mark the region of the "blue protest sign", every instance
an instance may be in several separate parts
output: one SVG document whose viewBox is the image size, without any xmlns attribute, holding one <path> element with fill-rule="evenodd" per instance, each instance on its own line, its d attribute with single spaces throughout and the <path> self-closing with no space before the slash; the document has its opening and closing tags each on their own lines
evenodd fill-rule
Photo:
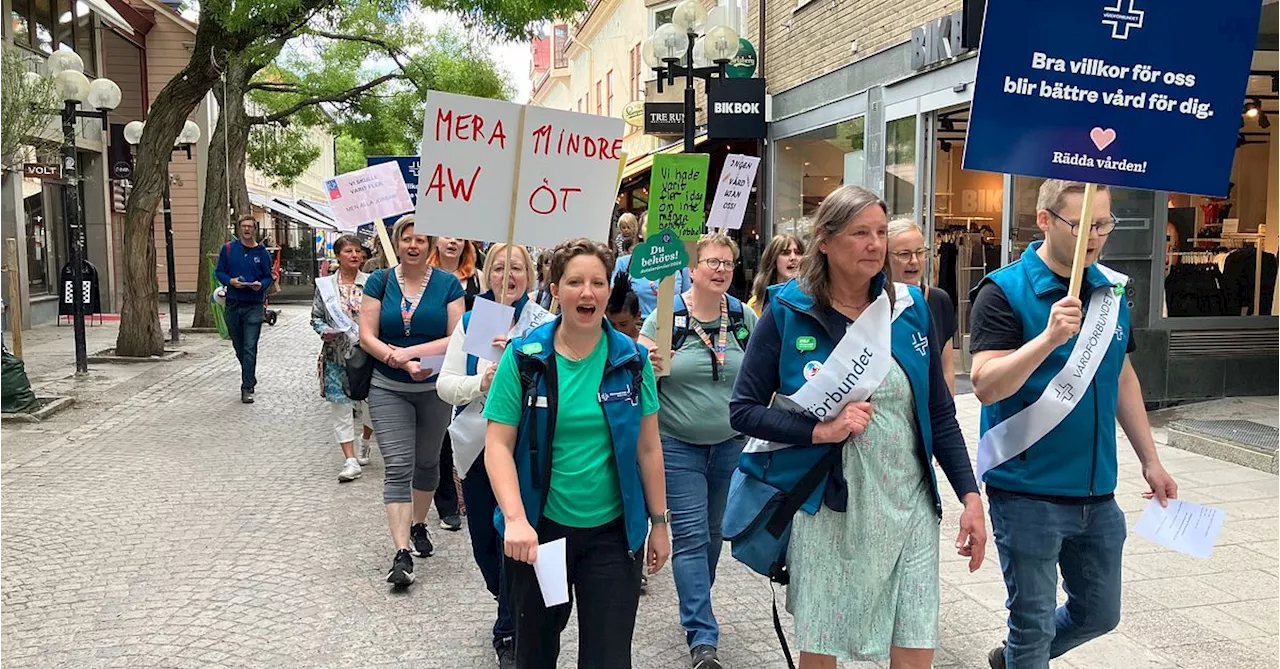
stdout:
<svg viewBox="0 0 1280 669">
<path fill-rule="evenodd" d="M 1077 0 L 988 0 L 963 166 L 967 169 L 1066 179 L 1127 187 L 1221 196 L 1227 192 L 1261 8 L 1259 0 Z"/>
<path fill-rule="evenodd" d="M 368 156 L 367 161 L 367 167 L 389 162 L 394 162 L 398 165 L 410 196 L 415 205 L 417 200 L 419 179 L 419 156 Z M 359 228 L 357 232 L 363 236 L 371 237 L 376 234 L 375 227 L 372 223 Z M 384 218 L 384 224 L 390 231 L 399 217 Z"/>
</svg>

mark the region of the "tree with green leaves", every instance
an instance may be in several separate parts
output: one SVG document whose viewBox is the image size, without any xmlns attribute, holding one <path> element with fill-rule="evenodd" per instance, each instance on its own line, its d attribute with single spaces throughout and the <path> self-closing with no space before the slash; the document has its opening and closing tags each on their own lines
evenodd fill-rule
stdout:
<svg viewBox="0 0 1280 669">
<path fill-rule="evenodd" d="M 29 70 L 26 59 L 18 49 L 6 45 L 1 48 L 3 61 L 0 65 L 0 160 L 0 167 L 7 171 L 21 168 L 22 164 L 34 156 L 55 152 L 58 147 L 57 141 L 34 134 L 51 123 L 57 117 L 44 110 L 53 110 L 59 106 L 51 81 Z"/>
<path fill-rule="evenodd" d="M 365 0 L 261 0 L 237 3 L 230 0 L 201 0 L 198 26 L 188 64 L 163 87 L 148 112 L 147 123 L 135 160 L 134 187 L 127 202 L 123 244 L 124 269 L 120 332 L 115 346 L 118 356 L 145 357 L 163 352 L 163 336 L 158 317 L 158 288 L 155 278 L 156 254 L 152 232 L 172 145 L 188 116 L 211 90 L 218 98 L 224 115 L 232 119 L 236 107 L 248 117 L 243 105 L 256 74 L 272 63 L 290 41 L 304 35 L 323 36 L 349 18 L 369 9 Z M 391 32 L 411 7 L 452 13 L 472 28 L 495 36 L 517 38 L 526 36 L 532 23 L 571 15 L 586 8 L 583 0 L 420 0 L 414 3 L 393 0 L 376 9 L 394 18 L 375 27 L 373 35 Z M 211 136 L 209 162 L 211 175 L 221 164 L 231 174 L 243 174 L 244 163 L 237 165 L 235 152 L 225 151 L 234 135 L 250 132 L 244 124 L 230 121 L 223 126 L 224 137 L 216 132 Z M 259 114 L 265 122 L 275 123 L 301 112 L 307 100 L 303 100 L 273 113 Z M 237 211 L 248 211 L 247 192 L 242 203 L 227 185 L 211 184 L 207 191 L 219 191 L 222 201 L 232 201 Z M 383 82 L 358 82 L 350 90 L 371 88 Z M 220 229 L 230 216 L 216 218 Z M 225 148 L 222 156 L 217 155 L 219 143 Z M 350 100 L 337 96 L 336 105 Z"/>
<path fill-rule="evenodd" d="M 212 136 L 210 162 L 229 166 L 227 170 L 208 172 L 201 228 L 201 256 L 215 255 L 227 236 L 233 213 L 250 211 L 244 168 L 247 163 L 286 188 L 307 171 L 321 151 L 309 139 L 309 129 L 320 125 L 333 131 L 352 124 L 360 128 L 387 128 L 386 140 L 372 144 L 379 150 L 389 149 L 397 153 L 414 152 L 421 127 L 420 103 L 429 89 L 490 97 L 508 97 L 510 89 L 500 69 L 485 52 L 446 31 L 432 33 L 409 21 L 393 25 L 381 7 L 371 2 L 358 6 L 333 29 L 305 28 L 285 52 L 263 67 L 262 60 L 238 63 L 228 71 L 226 91 L 215 90 L 222 108 Z M 199 272 L 194 325 L 202 328 L 213 324 L 208 297 L 214 287 L 206 271 Z M 364 167 L 363 144 L 359 144 L 357 163 L 339 164 L 339 172 Z"/>
</svg>

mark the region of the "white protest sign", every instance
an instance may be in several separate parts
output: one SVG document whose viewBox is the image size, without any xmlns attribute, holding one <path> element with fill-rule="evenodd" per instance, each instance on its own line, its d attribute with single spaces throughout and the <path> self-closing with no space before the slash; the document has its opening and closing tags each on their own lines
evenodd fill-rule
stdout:
<svg viewBox="0 0 1280 669">
<path fill-rule="evenodd" d="M 420 230 L 431 234 L 486 241 L 506 240 L 511 211 L 511 191 L 515 176 L 521 105 L 503 101 L 456 95 L 431 91 L 427 97 L 421 146 L 420 177 L 415 218 Z"/>
<path fill-rule="evenodd" d="M 550 248 L 567 238 L 582 236 L 605 242 L 617 193 L 624 125 L 621 119 L 567 112 L 486 99 L 432 92 L 427 97 L 416 214 L 419 226 L 427 233 L 487 241 L 505 241 Z"/>
<path fill-rule="evenodd" d="M 326 181 L 325 186 L 335 222 L 340 229 L 353 231 L 361 225 L 412 211 L 414 207 L 405 183 L 396 163 L 384 163 L 332 177 Z"/>
<path fill-rule="evenodd" d="M 706 225 L 708 230 L 741 229 L 745 212 L 760 159 L 755 157 L 734 154 L 730 154 L 726 157 L 717 188 L 715 197 Z"/>
<path fill-rule="evenodd" d="M 551 248 L 568 237 L 585 237 L 598 241 L 607 241 L 618 184 L 618 164 L 623 157 L 622 142 L 624 122 L 620 119 L 531 106 L 527 108 L 519 169 L 519 185 L 516 203 L 515 238 L 516 243 Z"/>
</svg>

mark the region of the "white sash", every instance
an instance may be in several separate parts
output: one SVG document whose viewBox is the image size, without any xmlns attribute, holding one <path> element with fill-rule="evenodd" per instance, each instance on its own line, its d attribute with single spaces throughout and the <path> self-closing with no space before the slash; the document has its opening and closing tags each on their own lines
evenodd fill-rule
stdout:
<svg viewBox="0 0 1280 669">
<path fill-rule="evenodd" d="M 1102 266 L 1098 265 L 1108 279 L 1117 284 L 1094 289 L 1079 335 L 1063 369 L 1056 374 L 1036 401 L 1021 411 L 989 429 L 980 440 L 977 458 L 977 477 L 980 482 L 986 472 L 1020 455 L 1058 426 L 1073 410 L 1086 392 L 1109 348 L 1115 334 L 1121 309 L 1122 287 L 1127 277 Z"/>
<path fill-rule="evenodd" d="M 326 308 L 327 313 L 334 324 L 335 329 L 346 334 L 351 344 L 355 345 L 359 342 L 358 324 L 349 317 L 341 303 L 337 288 L 338 276 L 334 275 L 331 280 L 328 276 L 316 284 Z"/>
<path fill-rule="evenodd" d="M 487 397 L 482 396 L 469 404 L 453 418 L 448 430 L 450 436 L 455 468 L 459 478 L 464 478 L 476 460 L 483 452 L 487 420 L 482 416 Z M 531 299 L 525 305 L 518 320 L 509 332 L 509 337 L 514 339 L 556 317 Z"/>
<path fill-rule="evenodd" d="M 815 375 L 792 395 L 776 395 L 772 407 L 806 414 L 823 421 L 833 418 L 849 403 L 864 401 L 870 397 L 883 381 L 893 363 L 891 346 L 892 322 L 915 302 L 904 284 L 895 284 L 895 299 L 892 307 L 886 290 L 847 329 L 845 334 Z M 744 447 L 744 452 L 767 452 L 787 448 L 792 445 L 751 438 Z"/>
</svg>

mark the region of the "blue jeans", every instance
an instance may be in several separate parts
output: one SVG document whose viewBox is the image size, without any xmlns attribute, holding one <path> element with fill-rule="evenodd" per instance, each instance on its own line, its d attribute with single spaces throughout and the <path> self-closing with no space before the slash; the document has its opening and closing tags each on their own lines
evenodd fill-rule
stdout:
<svg viewBox="0 0 1280 669">
<path fill-rule="evenodd" d="M 228 300 L 225 311 L 225 320 L 241 370 L 241 391 L 253 392 L 256 387 L 256 373 L 257 349 L 263 321 L 264 307 L 263 303 L 241 302 Z"/>
<path fill-rule="evenodd" d="M 1114 500 L 1084 505 L 1070 505 L 1032 499 L 998 491 L 989 491 L 991 520 L 1008 595 L 1009 631 L 1005 656 L 1007 669 L 1047 669 L 1049 660 L 1114 629 L 1121 618 L 1121 561 L 1126 532 L 1125 516 Z M 1056 607 L 1059 567 L 1068 598 L 1065 605 Z"/>
<path fill-rule="evenodd" d="M 703 645 L 718 646 L 719 626 L 712 609 L 711 594 L 722 544 L 721 526 L 730 481 L 745 443 L 741 436 L 711 446 L 693 445 L 664 436 L 662 440 L 668 505 L 671 513 L 672 551 L 671 563 L 678 594 L 680 619 L 690 648 Z"/>
<path fill-rule="evenodd" d="M 498 506 L 485 466 L 482 452 L 462 480 L 462 495 L 466 504 L 468 517 L 467 524 L 475 561 L 481 572 L 488 590 L 497 600 L 497 615 L 493 628 L 493 639 L 495 647 L 502 641 L 515 635 L 515 624 L 511 614 L 505 575 L 503 541 L 494 524 L 495 512 Z"/>
</svg>

